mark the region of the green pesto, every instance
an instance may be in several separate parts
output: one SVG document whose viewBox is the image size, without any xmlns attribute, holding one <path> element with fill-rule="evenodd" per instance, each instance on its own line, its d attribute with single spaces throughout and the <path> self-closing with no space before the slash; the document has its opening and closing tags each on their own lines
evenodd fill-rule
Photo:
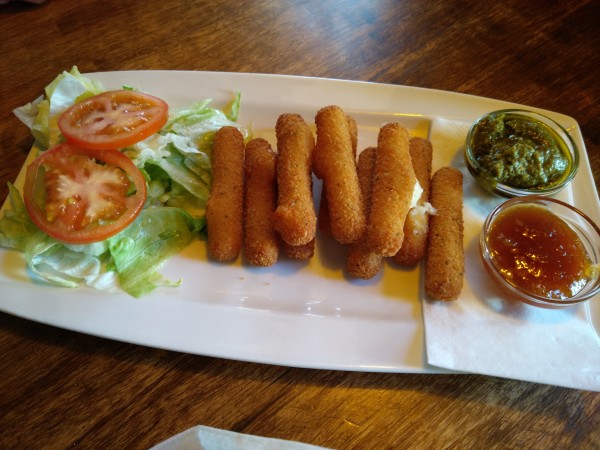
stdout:
<svg viewBox="0 0 600 450">
<path fill-rule="evenodd" d="M 516 188 L 534 189 L 551 187 L 562 180 L 572 162 L 568 149 L 560 138 L 546 125 L 535 119 L 510 113 L 501 113 L 487 116 L 478 123 L 473 134 L 471 144 L 473 155 L 482 170 L 499 183 Z"/>
</svg>

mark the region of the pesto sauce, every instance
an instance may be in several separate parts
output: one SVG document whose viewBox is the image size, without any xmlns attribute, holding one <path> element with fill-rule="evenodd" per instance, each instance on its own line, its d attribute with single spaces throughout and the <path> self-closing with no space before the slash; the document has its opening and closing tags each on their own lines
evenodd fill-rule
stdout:
<svg viewBox="0 0 600 450">
<path fill-rule="evenodd" d="M 478 123 L 474 131 L 471 143 L 473 155 L 482 170 L 498 182 L 512 187 L 529 189 L 546 188 L 559 183 L 563 178 L 572 162 L 570 154 L 564 143 L 549 127 L 538 120 L 517 114 L 505 113 L 500 113 L 493 115 L 487 116 Z"/>
</svg>

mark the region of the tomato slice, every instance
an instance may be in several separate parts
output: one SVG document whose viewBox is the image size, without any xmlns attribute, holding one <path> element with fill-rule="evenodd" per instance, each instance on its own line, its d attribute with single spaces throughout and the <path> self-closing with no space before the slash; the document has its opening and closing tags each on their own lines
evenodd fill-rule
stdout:
<svg viewBox="0 0 600 450">
<path fill-rule="evenodd" d="M 35 159 L 27 168 L 24 190 L 24 202 L 31 219 L 42 231 L 63 242 L 74 244 L 82 244 L 100 241 L 118 233 L 133 221 L 142 210 L 146 197 L 146 183 L 142 173 L 128 157 L 115 149 L 99 150 L 82 148 L 67 142 L 47 150 Z"/>
<path fill-rule="evenodd" d="M 67 140 L 82 147 L 97 149 L 110 149 L 126 147 L 142 140 L 157 132 L 164 126 L 168 119 L 168 106 L 166 102 L 150 95 L 133 91 L 119 90 L 105 92 L 86 99 L 74 105 L 61 114 L 58 120 L 58 127 Z"/>
</svg>

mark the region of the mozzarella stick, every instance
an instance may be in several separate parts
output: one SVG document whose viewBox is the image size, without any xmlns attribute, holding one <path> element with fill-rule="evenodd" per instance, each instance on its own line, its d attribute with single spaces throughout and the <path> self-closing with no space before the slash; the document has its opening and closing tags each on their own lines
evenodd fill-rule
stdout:
<svg viewBox="0 0 600 450">
<path fill-rule="evenodd" d="M 301 245 L 296 246 L 292 246 L 285 243 L 283 244 L 284 250 L 287 256 L 292 259 L 301 260 L 307 260 L 312 258 L 314 254 L 316 239 L 312 239 L 309 243 Z"/>
<path fill-rule="evenodd" d="M 320 199 L 318 218 L 317 222 L 320 230 L 326 234 L 331 235 L 331 228 L 329 214 L 329 210 L 326 193 L 325 185 L 323 182 Z M 350 134 L 352 146 L 353 156 L 356 162 L 358 136 L 358 130 L 356 122 L 354 118 L 346 114 L 346 118 Z"/>
<path fill-rule="evenodd" d="M 278 260 L 279 246 L 279 237 L 272 224 L 272 216 L 277 204 L 277 173 L 276 168 L 277 156 L 265 139 L 255 138 L 246 144 L 245 167 L 245 199 L 244 222 L 244 253 L 247 260 L 252 265 L 265 267 L 273 265 Z"/>
<path fill-rule="evenodd" d="M 209 254 L 218 261 L 228 261 L 236 258 L 241 250 L 243 239 L 244 176 L 244 140 L 242 134 L 236 127 L 227 126 L 218 130 L 215 134 L 212 157 L 212 172 L 211 191 L 206 207 L 206 217 Z"/>
<path fill-rule="evenodd" d="M 323 180 L 327 199 L 331 233 L 334 239 L 344 244 L 355 242 L 362 236 L 366 223 L 363 207 L 362 196 L 359 185 L 353 149 L 352 135 L 349 129 L 347 116 L 342 109 L 336 106 L 327 106 L 318 111 L 315 119 L 317 127 L 317 138 L 313 168 L 317 176 Z"/>
<path fill-rule="evenodd" d="M 430 219 L 430 224 L 425 268 L 424 285 L 426 294 L 432 299 L 445 300 L 456 300 L 462 291 L 464 271 L 463 218 L 463 204 L 462 173 L 457 169 L 449 167 L 444 167 L 435 172 L 431 181 L 430 201 L 436 212 Z"/>
<path fill-rule="evenodd" d="M 358 133 L 358 129 L 357 124 L 354 118 L 346 113 L 346 120 L 348 124 L 348 130 L 349 130 L 352 147 L 353 156 L 356 163 L 357 155 Z"/>
<path fill-rule="evenodd" d="M 398 123 L 391 123 L 383 126 L 379 131 L 374 174 L 371 208 L 368 221 L 367 234 L 367 244 L 374 251 L 384 256 L 394 256 L 401 247 L 404 235 L 404 223 L 411 205 L 412 195 L 416 180 L 409 152 L 409 134 L 405 127 Z"/>
<path fill-rule="evenodd" d="M 412 208 L 409 212 L 404 225 L 404 236 L 401 248 L 393 258 L 396 263 L 409 266 L 417 264 L 425 255 L 426 251 L 428 227 L 429 216 L 426 204 L 429 200 L 430 181 L 432 166 L 432 146 L 430 141 L 426 139 L 415 137 L 410 140 L 409 148 L 412 164 L 417 180 L 422 188 L 422 192 L 416 206 Z"/>
<path fill-rule="evenodd" d="M 370 279 L 381 270 L 383 259 L 381 255 L 371 250 L 366 244 L 364 240 L 348 245 L 346 259 L 346 269 L 349 275 L 359 278 L 366 279 Z M 365 205 L 365 210 L 368 214 L 370 207 L 370 202 L 372 190 L 372 185 L 376 153 L 375 147 L 369 147 L 361 152 L 359 156 L 357 168 L 359 181 Z"/>
<path fill-rule="evenodd" d="M 318 226 L 320 231 L 328 235 L 331 235 L 331 225 L 330 221 L 329 210 L 327 202 L 326 187 L 323 182 L 321 192 L 319 208 L 318 217 Z"/>
<path fill-rule="evenodd" d="M 315 238 L 316 230 L 316 213 L 314 208 L 312 192 L 312 162 L 315 143 L 313 135 L 308 126 L 299 114 L 283 114 L 277 119 L 276 130 L 278 153 L 277 171 L 278 189 L 278 204 L 273 216 L 273 221 L 275 228 L 286 243 L 294 246 L 306 244 Z"/>
</svg>

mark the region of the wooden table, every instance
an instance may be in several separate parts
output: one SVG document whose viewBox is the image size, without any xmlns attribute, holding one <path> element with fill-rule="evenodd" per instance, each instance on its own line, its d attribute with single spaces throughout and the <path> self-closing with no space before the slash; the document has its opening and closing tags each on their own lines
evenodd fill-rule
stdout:
<svg viewBox="0 0 600 450">
<path fill-rule="evenodd" d="M 12 113 L 12 109 L 40 95 L 43 87 L 61 71 L 76 65 L 84 72 L 136 69 L 199 70 L 291 74 L 388 83 L 453 91 L 515 102 L 559 112 L 575 118 L 581 127 L 597 187 L 600 179 L 600 44 L 598 2 L 585 0 L 567 2 L 477 1 L 308 0 L 298 1 L 195 1 L 51 0 L 39 6 L 15 3 L 0 7 L 0 100 L 0 198 L 7 196 L 6 183 L 15 179 L 33 140 Z M 336 448 L 599 448 L 600 444 L 600 393 L 473 375 L 379 374 L 288 368 L 189 355 L 120 343 L 38 324 L 2 313 L 0 317 L 0 448 L 147 448 L 193 425 L 201 424 L 250 434 L 289 439 Z M 599 201 L 592 192 L 588 201 Z"/>
</svg>

